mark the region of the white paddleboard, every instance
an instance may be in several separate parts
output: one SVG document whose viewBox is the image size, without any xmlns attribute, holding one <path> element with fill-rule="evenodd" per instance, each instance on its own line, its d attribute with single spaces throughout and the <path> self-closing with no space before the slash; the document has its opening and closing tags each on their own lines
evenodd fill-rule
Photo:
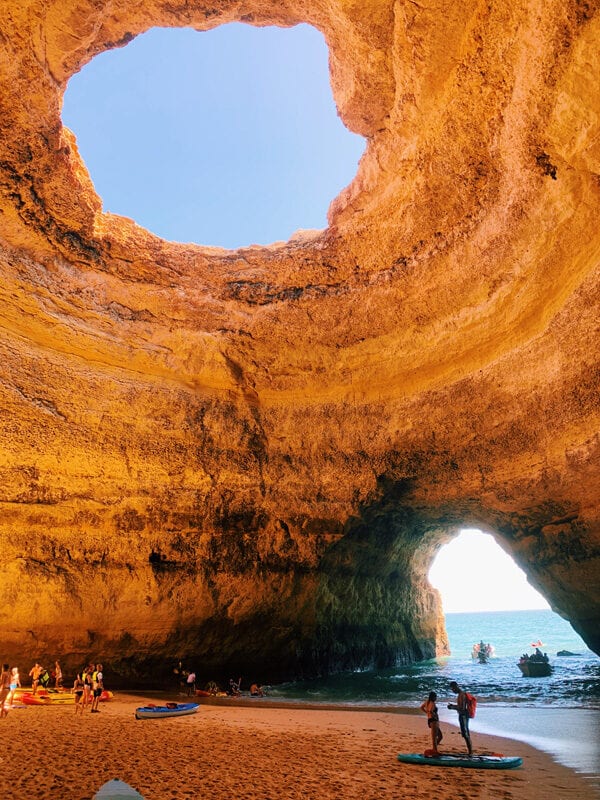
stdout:
<svg viewBox="0 0 600 800">
<path fill-rule="evenodd" d="M 101 786 L 94 796 L 92 800 L 133 800 L 137 797 L 137 800 L 144 800 L 143 796 L 128 784 L 118 779 L 112 779 Z"/>
</svg>

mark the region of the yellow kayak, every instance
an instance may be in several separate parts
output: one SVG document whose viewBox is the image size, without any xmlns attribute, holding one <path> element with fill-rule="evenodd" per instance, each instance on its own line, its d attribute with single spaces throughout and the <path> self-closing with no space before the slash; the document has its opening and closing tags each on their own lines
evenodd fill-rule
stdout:
<svg viewBox="0 0 600 800">
<path fill-rule="evenodd" d="M 75 704 L 75 695 L 70 692 L 59 692 L 61 691 L 49 692 L 45 691 L 42 693 L 38 691 L 35 695 L 29 692 L 23 693 L 19 699 L 23 703 L 26 705 L 42 705 Z"/>
<path fill-rule="evenodd" d="M 53 690 L 45 690 L 42 692 L 38 692 L 34 695 L 30 692 L 25 692 L 17 699 L 26 705 L 52 705 L 75 704 L 75 694 L 69 691 Z M 100 702 L 105 702 L 109 700 L 113 697 L 113 693 L 109 691 L 105 690 L 100 697 Z"/>
</svg>

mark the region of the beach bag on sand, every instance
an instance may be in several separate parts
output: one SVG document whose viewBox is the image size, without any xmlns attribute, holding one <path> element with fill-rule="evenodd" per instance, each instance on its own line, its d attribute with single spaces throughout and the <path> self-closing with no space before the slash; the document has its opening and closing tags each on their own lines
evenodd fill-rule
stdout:
<svg viewBox="0 0 600 800">
<path fill-rule="evenodd" d="M 476 697 L 466 691 L 465 696 L 465 705 L 468 717 L 470 718 L 474 718 L 476 713 L 477 701 Z"/>
</svg>

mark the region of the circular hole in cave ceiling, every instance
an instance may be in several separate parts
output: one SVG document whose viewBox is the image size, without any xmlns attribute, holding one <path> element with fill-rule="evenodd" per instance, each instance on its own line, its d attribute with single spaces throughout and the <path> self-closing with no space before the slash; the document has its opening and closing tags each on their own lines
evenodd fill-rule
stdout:
<svg viewBox="0 0 600 800">
<path fill-rule="evenodd" d="M 126 216 L 164 239 L 233 248 L 288 239 L 296 229 L 325 228 L 328 204 L 353 178 L 366 142 L 346 129 L 337 114 L 329 82 L 327 48 L 321 33 L 307 24 L 289 28 L 255 28 L 242 24 L 228 24 L 203 33 L 189 29 L 154 28 L 123 48 L 101 53 L 70 80 L 64 98 L 62 120 L 77 136 L 78 147 L 106 211 Z"/>
</svg>

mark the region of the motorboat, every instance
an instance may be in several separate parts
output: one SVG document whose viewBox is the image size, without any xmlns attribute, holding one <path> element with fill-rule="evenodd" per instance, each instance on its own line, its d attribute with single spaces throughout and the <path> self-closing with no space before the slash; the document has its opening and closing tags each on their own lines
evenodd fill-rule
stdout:
<svg viewBox="0 0 600 800">
<path fill-rule="evenodd" d="M 543 645 L 541 641 L 537 641 L 530 645 L 535 648 L 535 652 L 531 655 L 524 653 L 521 657 L 517 665 L 524 677 L 546 677 L 552 674 L 553 669 L 546 653 L 542 653 L 540 649 Z"/>
<path fill-rule="evenodd" d="M 480 663 L 488 663 L 491 657 L 493 657 L 495 652 L 494 647 L 490 643 L 486 643 L 482 640 L 478 643 L 474 644 L 471 653 L 472 660 L 476 660 Z"/>
<path fill-rule="evenodd" d="M 552 674 L 553 669 L 549 662 L 540 661 L 535 661 L 530 658 L 526 660 L 520 660 L 517 665 L 522 673 L 524 677 L 546 677 Z"/>
</svg>

